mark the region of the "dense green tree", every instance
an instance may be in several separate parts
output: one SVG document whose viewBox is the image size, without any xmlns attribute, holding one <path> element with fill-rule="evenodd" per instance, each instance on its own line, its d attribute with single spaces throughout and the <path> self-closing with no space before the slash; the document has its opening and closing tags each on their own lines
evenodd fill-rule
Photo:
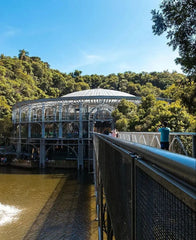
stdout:
<svg viewBox="0 0 196 240">
<path fill-rule="evenodd" d="M 160 10 L 152 10 L 152 21 L 154 22 L 153 29 L 153 33 L 157 35 L 161 35 L 165 32 L 167 32 L 168 45 L 173 47 L 174 50 L 178 49 L 180 57 L 176 59 L 176 63 L 181 64 L 183 70 L 190 75 L 194 75 L 196 78 L 196 37 L 195 39 L 196 31 L 196 0 L 163 0 L 160 6 Z"/>
<path fill-rule="evenodd" d="M 150 113 L 151 109 L 155 104 L 156 100 L 155 96 L 152 94 L 147 95 L 149 96 L 143 97 L 141 98 L 141 102 L 139 108 L 140 111 L 141 109 L 140 113 L 141 111 L 140 117 L 142 118 L 146 116 Z"/>
<path fill-rule="evenodd" d="M 11 108 L 8 103 L 5 97 L 6 96 L 0 96 L 0 119 L 1 119 L 5 116 L 6 116 L 10 113 L 11 109 Z"/>
<path fill-rule="evenodd" d="M 109 89 L 116 90 L 118 89 L 119 79 L 117 75 L 113 74 L 108 74 L 110 75 L 106 76 L 105 80 L 100 84 L 100 87 L 103 88 Z"/>
<path fill-rule="evenodd" d="M 118 85 L 117 90 L 124 92 L 128 91 L 127 90 L 127 87 L 128 81 L 125 77 L 124 74 L 120 73 L 118 73 Z"/>
<path fill-rule="evenodd" d="M 163 96 L 174 100 L 180 100 L 181 104 L 185 106 L 188 110 L 188 112 L 196 116 L 196 86 L 195 82 L 192 81 L 186 84 L 178 85 L 173 84 L 164 91 L 163 92 Z"/>
<path fill-rule="evenodd" d="M 75 70 L 74 73 L 71 73 L 71 76 L 74 78 L 81 76 L 82 72 L 83 71 L 77 70 Z"/>
<path fill-rule="evenodd" d="M 11 115 L 7 115 L 3 118 L 0 118 L 0 144 L 4 145 L 8 144 L 10 136 L 10 134 L 12 131 L 12 126 Z"/>
<path fill-rule="evenodd" d="M 139 116 L 137 113 L 138 112 L 133 112 L 127 116 L 128 120 L 128 126 L 127 131 L 135 131 L 136 129 L 136 127 L 139 123 L 139 119 L 140 121 Z"/>
<path fill-rule="evenodd" d="M 116 123 L 116 126 L 119 131 L 130 131 L 134 130 L 135 125 L 138 123 L 139 118 L 137 112 L 137 106 L 135 103 L 122 99 L 115 110 L 112 113 L 112 115 Z M 124 126 L 122 125 L 125 124 Z"/>
<path fill-rule="evenodd" d="M 186 108 L 181 105 L 180 101 L 175 101 L 177 102 L 174 102 L 169 105 L 168 106 L 168 110 L 171 114 L 169 118 L 168 122 L 172 128 L 173 131 L 178 132 L 194 131 L 194 126 L 191 125 L 195 122 L 191 116 L 186 110 Z"/>
<path fill-rule="evenodd" d="M 190 84 L 184 86 L 183 89 L 181 87 L 181 93 L 179 99 L 180 97 L 181 104 L 182 104 L 188 108 L 189 113 L 194 114 L 192 115 L 196 116 L 196 84 L 194 82 L 190 82 Z"/>
<path fill-rule="evenodd" d="M 105 81 L 105 76 L 101 75 L 94 74 L 90 75 L 87 75 L 83 76 L 84 82 L 88 83 L 89 87 L 92 89 L 99 88 L 101 84 Z"/>
<path fill-rule="evenodd" d="M 89 89 L 89 85 L 87 83 L 81 82 L 77 82 L 79 83 L 75 83 L 74 87 L 74 91 L 78 91 L 85 90 Z"/>
<path fill-rule="evenodd" d="M 71 75 L 67 80 L 67 85 L 65 89 L 64 94 L 67 94 L 75 91 L 75 83 L 74 79 L 71 78 Z"/>
<path fill-rule="evenodd" d="M 135 95 L 140 96 L 140 92 L 141 86 L 140 84 L 136 84 L 132 82 L 129 82 L 127 86 L 127 92 L 133 95 Z"/>
<path fill-rule="evenodd" d="M 182 105 L 180 100 L 171 103 L 171 104 L 165 101 L 157 101 L 153 95 L 148 95 L 147 97 L 143 97 L 141 103 L 137 106 L 130 105 L 128 101 L 122 100 L 112 114 L 116 122 L 116 126 L 119 131 L 156 131 L 157 127 L 164 121 L 167 121 L 172 131 L 178 132 L 195 131 L 196 129 L 196 119 L 193 115 L 189 114 L 185 106 Z"/>
<path fill-rule="evenodd" d="M 154 131 L 161 122 L 166 119 L 172 126 L 175 131 L 195 131 L 196 121 L 196 87 L 195 82 L 188 80 L 186 76 L 177 72 L 169 73 L 169 71 L 145 73 L 147 72 L 135 73 L 130 71 L 125 73 L 111 74 L 106 76 L 94 74 L 82 76 L 82 72 L 77 70 L 73 73 L 66 74 L 54 69 L 51 69 L 48 63 L 44 62 L 38 57 L 29 57 L 24 49 L 19 52 L 20 57 L 11 57 L 1 54 L 0 59 L 0 139 L 3 136 L 9 136 L 11 127 L 11 107 L 16 103 L 20 101 L 51 97 L 58 97 L 73 92 L 93 88 L 101 88 L 119 90 L 138 96 L 142 96 L 141 102 L 136 105 L 125 100 L 122 100 L 112 114 L 115 120 L 118 130 L 125 131 Z M 156 101 L 156 97 L 164 97 L 172 99 L 175 103 L 169 104 L 163 101 Z"/>
<path fill-rule="evenodd" d="M 0 96 L 0 144 L 5 144 L 6 139 L 10 136 L 11 128 L 12 128 L 11 115 L 11 108 L 8 103 L 5 97 L 4 96 Z"/>
<path fill-rule="evenodd" d="M 129 122 L 127 118 L 124 117 L 116 121 L 116 128 L 120 131 L 127 131 Z"/>
<path fill-rule="evenodd" d="M 18 56 L 20 60 L 26 60 L 28 55 L 29 55 L 29 52 L 23 49 L 21 50 L 19 50 L 19 55 Z"/>
<path fill-rule="evenodd" d="M 173 72 L 172 74 L 167 71 L 162 71 L 164 72 L 151 72 L 150 74 L 151 78 L 149 82 L 150 82 L 155 86 L 163 90 L 165 89 L 174 83 L 178 82 L 180 77 L 182 76 L 186 77 L 184 75 L 180 74 L 176 76 L 176 72 Z"/>
<path fill-rule="evenodd" d="M 137 95 L 142 96 L 146 96 L 150 94 L 152 94 L 156 96 L 161 96 L 161 90 L 158 88 L 152 85 L 153 84 L 149 82 L 144 85 L 142 86 L 141 87 L 139 91 L 137 91 Z"/>
<path fill-rule="evenodd" d="M 123 113 L 118 110 L 118 108 L 117 108 L 112 112 L 112 116 L 115 122 L 120 119 L 124 117 Z"/>
<path fill-rule="evenodd" d="M 57 70 L 54 70 L 52 73 L 52 83 L 53 87 L 58 89 L 59 91 L 59 95 L 57 96 L 61 96 L 63 93 L 63 88 L 64 90 L 67 86 L 66 78 Z"/>
<path fill-rule="evenodd" d="M 127 114 L 133 111 L 136 111 L 136 107 L 137 108 L 135 104 L 132 102 L 128 101 L 124 99 L 122 99 L 118 105 L 117 108 L 122 114 L 126 116 Z"/>
</svg>

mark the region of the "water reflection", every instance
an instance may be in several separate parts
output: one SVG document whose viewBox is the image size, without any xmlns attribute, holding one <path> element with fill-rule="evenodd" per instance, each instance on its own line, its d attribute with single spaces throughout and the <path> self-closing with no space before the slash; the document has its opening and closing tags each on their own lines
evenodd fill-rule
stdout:
<svg viewBox="0 0 196 240">
<path fill-rule="evenodd" d="M 10 205 L 17 209 L 22 210 L 17 216 L 19 216 L 18 220 L 6 225 L 0 226 L 0 239 L 9 240 L 13 239 L 16 240 L 27 239 L 31 240 L 35 239 L 37 240 L 41 239 L 52 240 L 58 239 L 77 240 L 81 239 L 88 240 L 92 240 L 97 239 L 97 225 L 95 213 L 95 202 L 94 187 L 92 183 L 92 176 L 86 175 L 78 175 L 78 173 L 74 171 L 69 172 L 67 171 L 45 172 L 16 169 L 0 169 L 1 172 L 0 177 L 0 201 L 3 206 Z"/>
<path fill-rule="evenodd" d="M 0 226 L 2 226 L 15 221 L 18 220 L 19 216 L 19 214 L 22 210 L 19 209 L 13 206 L 1 204 L 0 202 Z"/>
</svg>

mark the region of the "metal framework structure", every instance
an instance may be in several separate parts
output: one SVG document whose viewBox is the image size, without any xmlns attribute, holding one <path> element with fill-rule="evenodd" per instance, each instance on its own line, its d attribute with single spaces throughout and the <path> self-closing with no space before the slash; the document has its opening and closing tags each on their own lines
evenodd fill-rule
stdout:
<svg viewBox="0 0 196 240">
<path fill-rule="evenodd" d="M 60 167 L 64 166 L 82 168 L 86 167 L 91 168 L 93 156 L 92 145 L 92 135 L 93 131 L 101 132 L 108 131 L 114 127 L 114 125 L 111 113 L 122 98 L 132 101 L 138 102 L 140 98 L 123 92 L 103 89 L 90 89 L 92 90 L 87 90 L 71 93 L 56 99 L 43 99 L 19 102 L 13 106 L 12 119 L 14 126 L 14 132 L 12 142 L 16 147 L 18 155 L 24 154 L 33 159 L 39 161 L 39 166 L 42 167 L 49 165 Z"/>
</svg>

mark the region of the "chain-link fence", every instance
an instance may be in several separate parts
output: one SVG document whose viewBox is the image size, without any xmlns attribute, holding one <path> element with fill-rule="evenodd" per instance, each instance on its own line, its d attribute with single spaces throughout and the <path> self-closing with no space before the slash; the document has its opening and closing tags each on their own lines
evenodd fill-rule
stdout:
<svg viewBox="0 0 196 240">
<path fill-rule="evenodd" d="M 97 209 L 99 224 L 99 240 L 107 239 L 110 240 L 114 239 L 119 240 L 164 240 L 168 239 L 177 240 L 192 240 L 196 239 L 196 192 L 195 188 L 196 180 L 196 159 L 150 147 L 117 139 L 103 135 L 95 134 L 94 139 L 95 180 L 97 196 Z"/>
</svg>

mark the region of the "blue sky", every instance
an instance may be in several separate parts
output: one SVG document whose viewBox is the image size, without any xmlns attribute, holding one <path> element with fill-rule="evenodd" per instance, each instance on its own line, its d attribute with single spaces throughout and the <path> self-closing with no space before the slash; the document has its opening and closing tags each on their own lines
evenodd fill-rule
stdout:
<svg viewBox="0 0 196 240">
<path fill-rule="evenodd" d="M 165 36 L 154 36 L 152 32 L 151 9 L 158 8 L 161 0 L 7 0 L 1 2 L 0 27 L 0 52 L 7 56 L 18 56 L 19 49 L 24 49 L 28 51 L 30 56 L 38 56 L 44 61 L 49 63 L 51 67 L 66 73 L 72 72 L 76 69 L 81 70 L 83 74 L 99 74 L 122 73 L 126 71 L 140 72 L 163 71 L 165 70 L 181 72 L 180 66 L 175 64 L 174 59 L 178 56 L 178 52 L 173 52 L 172 48 L 167 46 L 167 40 Z"/>
</svg>

